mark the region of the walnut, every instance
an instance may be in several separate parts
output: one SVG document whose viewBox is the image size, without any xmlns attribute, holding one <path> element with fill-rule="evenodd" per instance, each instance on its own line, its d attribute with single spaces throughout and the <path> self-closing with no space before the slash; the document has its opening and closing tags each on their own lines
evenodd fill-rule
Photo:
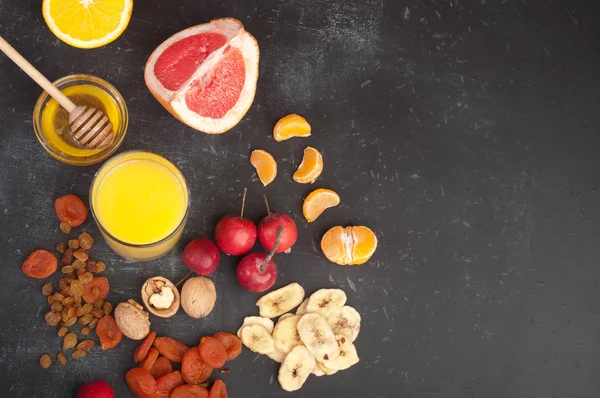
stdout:
<svg viewBox="0 0 600 398">
<path fill-rule="evenodd" d="M 190 316 L 194 318 L 202 318 L 208 315 L 213 309 L 216 299 L 216 290 L 213 282 L 209 279 L 202 277 L 195 277 L 187 280 L 183 286 L 181 293 L 181 304 L 185 312 Z"/>
<path fill-rule="evenodd" d="M 147 279 L 142 287 L 141 293 L 144 304 L 150 313 L 163 318 L 168 318 L 174 315 L 178 310 L 180 306 L 180 293 L 171 281 L 161 276 L 157 276 Z"/>
<path fill-rule="evenodd" d="M 140 340 L 146 337 L 150 331 L 150 323 L 148 319 L 149 316 L 147 312 L 143 311 L 143 307 L 133 300 L 129 298 L 128 302 L 119 303 L 114 310 L 114 317 L 119 328 L 124 335 L 134 340 Z"/>
</svg>

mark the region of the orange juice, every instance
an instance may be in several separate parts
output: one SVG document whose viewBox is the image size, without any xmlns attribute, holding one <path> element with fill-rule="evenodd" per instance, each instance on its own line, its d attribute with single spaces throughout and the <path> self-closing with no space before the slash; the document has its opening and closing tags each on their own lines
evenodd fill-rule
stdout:
<svg viewBox="0 0 600 398">
<path fill-rule="evenodd" d="M 187 212 L 189 202 L 187 185 L 181 173 L 173 164 L 163 157 L 147 152 L 133 151 L 124 153 L 107 161 L 98 172 L 92 184 L 90 196 L 92 212 L 106 241 L 114 251 L 125 257 L 137 260 L 149 260 L 163 255 L 173 247 L 181 235 Z"/>
</svg>

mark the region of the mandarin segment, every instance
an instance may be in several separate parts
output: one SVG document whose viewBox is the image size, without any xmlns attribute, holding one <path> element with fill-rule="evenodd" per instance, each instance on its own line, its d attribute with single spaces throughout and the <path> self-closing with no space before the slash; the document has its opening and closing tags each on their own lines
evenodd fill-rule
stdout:
<svg viewBox="0 0 600 398">
<path fill-rule="evenodd" d="M 364 226 L 345 227 L 337 226 L 328 230 L 323 237 L 321 243 L 321 247 L 324 254 L 329 260 L 337 264 L 344 265 L 364 264 L 374 253 L 377 247 L 377 239 L 373 231 Z"/>
<path fill-rule="evenodd" d="M 316 149 L 312 147 L 307 147 L 304 151 L 302 162 L 293 176 L 294 181 L 302 184 L 313 183 L 320 175 L 323 169 L 323 159 L 321 153 Z"/>
<path fill-rule="evenodd" d="M 263 150 L 258 149 L 253 151 L 250 158 L 250 162 L 255 168 L 259 178 L 265 187 L 272 182 L 275 178 L 277 174 L 277 164 L 275 160 L 271 154 Z"/>
<path fill-rule="evenodd" d="M 338 194 L 332 190 L 320 188 L 310 193 L 304 201 L 303 208 L 303 212 L 304 216 L 308 222 L 313 222 L 328 208 L 336 206 L 340 203 L 340 198 Z"/>
<path fill-rule="evenodd" d="M 304 117 L 297 114 L 290 114 L 280 119 L 275 126 L 273 132 L 274 139 L 278 142 L 294 137 L 307 137 L 311 135 L 311 127 Z"/>
</svg>

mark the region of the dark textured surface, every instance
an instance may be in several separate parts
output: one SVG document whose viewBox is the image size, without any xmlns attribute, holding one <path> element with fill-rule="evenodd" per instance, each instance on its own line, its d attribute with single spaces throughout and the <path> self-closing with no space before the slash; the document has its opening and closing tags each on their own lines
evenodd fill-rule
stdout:
<svg viewBox="0 0 600 398">
<path fill-rule="evenodd" d="M 488 0 L 412 1 L 373 0 L 224 2 L 137 0 L 129 28 L 115 43 L 89 52 L 64 45 L 49 32 L 41 16 L 40 1 L 0 0 L 0 32 L 51 78 L 79 72 L 95 74 L 113 83 L 127 100 L 131 118 L 129 133 L 121 149 L 149 149 L 175 161 L 190 181 L 193 205 L 182 244 L 167 257 L 145 264 L 124 263 L 99 242 L 92 254 L 108 263 L 112 303 L 137 296 L 142 280 L 157 273 L 177 281 L 186 271 L 179 258 L 183 243 L 199 235 L 211 235 L 216 220 L 225 213 L 238 211 L 242 187 L 249 187 L 247 215 L 258 221 L 265 213 L 260 195 L 266 191 L 274 208 L 294 215 L 301 235 L 292 255 L 276 257 L 280 272 L 276 287 L 297 280 L 310 292 L 319 287 L 340 286 L 363 317 L 363 328 L 357 342 L 361 364 L 332 377 L 311 378 L 298 393 L 285 393 L 278 387 L 275 364 L 246 350 L 224 377 L 232 397 L 596 397 L 600 394 L 600 293 L 598 289 L 599 149 L 600 68 L 597 1 Z M 32 132 L 31 111 L 41 90 L 5 57 L 0 55 L 0 248 L 3 269 L 0 314 L 0 397 L 70 397 L 84 381 L 102 377 L 113 385 L 119 398 L 130 396 L 124 381 L 136 342 L 127 340 L 110 352 L 94 349 L 87 358 L 45 371 L 38 366 L 39 355 L 59 351 L 57 332 L 44 324 L 45 300 L 40 293 L 42 282 L 26 278 L 19 269 L 23 260 L 34 248 L 51 248 L 62 238 L 53 211 L 53 199 L 70 191 L 87 200 L 88 187 L 97 167 L 77 168 L 58 163 L 44 152 Z M 183 28 L 223 16 L 238 17 L 258 40 L 261 48 L 261 70 L 256 98 L 244 121 L 221 137 L 199 134 L 175 120 L 153 99 L 143 83 L 143 67 L 150 52 L 167 37 Z M 220 298 L 210 317 L 196 322 L 181 312 L 169 321 L 152 318 L 152 329 L 194 345 L 201 335 L 220 330 L 236 330 L 244 316 L 256 313 L 255 296 L 237 286 L 234 271 L 235 260 L 227 258 L 214 276 Z M 344 268 L 326 262 L 318 247 L 319 239 L 330 226 L 362 223 L 372 227 L 380 238 L 379 250 L 367 265 Z M 301 200 L 313 187 L 295 184 L 290 178 L 307 144 L 323 150 L 325 171 L 315 185 L 337 190 L 343 202 L 309 226 L 301 217 Z M 313 125 L 313 137 L 275 143 L 270 133 L 276 119 L 290 112 L 303 113 Z M 252 148 L 265 148 L 279 160 L 280 176 L 264 190 L 247 160 Z M 83 227 L 99 237 L 91 219 Z"/>
</svg>

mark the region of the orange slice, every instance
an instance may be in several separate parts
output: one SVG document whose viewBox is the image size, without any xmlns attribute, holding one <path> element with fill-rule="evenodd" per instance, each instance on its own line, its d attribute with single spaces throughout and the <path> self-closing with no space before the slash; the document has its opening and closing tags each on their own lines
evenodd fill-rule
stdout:
<svg viewBox="0 0 600 398">
<path fill-rule="evenodd" d="M 313 183 L 320 175 L 323 169 L 323 161 L 321 153 L 316 149 L 312 147 L 307 147 L 304 151 L 302 162 L 293 176 L 293 180 L 299 183 L 307 184 L 308 183 Z"/>
<path fill-rule="evenodd" d="M 277 164 L 275 160 L 271 154 L 263 150 L 258 149 L 253 151 L 250 158 L 250 162 L 255 168 L 257 172 L 259 178 L 265 187 L 272 182 L 275 178 L 277 174 Z"/>
<path fill-rule="evenodd" d="M 279 142 L 294 137 L 307 137 L 311 135 L 311 127 L 304 117 L 297 114 L 290 114 L 280 119 L 275 126 L 273 132 L 274 139 Z"/>
<path fill-rule="evenodd" d="M 337 264 L 346 265 L 362 264 L 369 260 L 376 250 L 378 242 L 376 237 L 372 230 L 364 226 L 345 227 L 337 226 L 330 229 L 323 237 L 321 243 L 321 247 L 324 254 L 329 260 Z"/>
<path fill-rule="evenodd" d="M 310 193 L 304 201 L 303 208 L 303 214 L 308 222 L 313 222 L 328 208 L 336 206 L 340 203 L 340 198 L 338 194 L 332 190 L 319 188 Z"/>
</svg>

